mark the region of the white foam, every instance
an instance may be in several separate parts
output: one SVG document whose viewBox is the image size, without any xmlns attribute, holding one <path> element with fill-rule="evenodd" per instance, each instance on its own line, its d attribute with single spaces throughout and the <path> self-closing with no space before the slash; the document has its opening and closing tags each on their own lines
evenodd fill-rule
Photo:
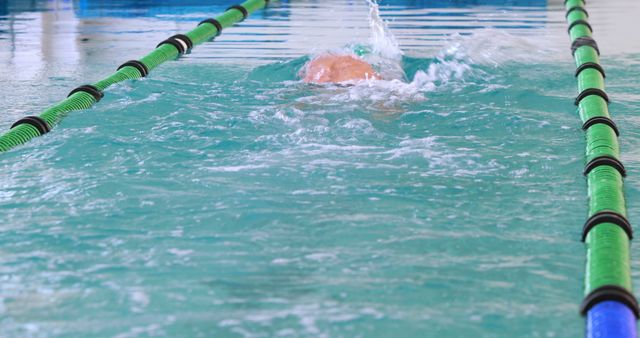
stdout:
<svg viewBox="0 0 640 338">
<path fill-rule="evenodd" d="M 267 166 L 268 165 L 261 164 L 259 165 L 251 165 L 229 166 L 223 166 L 213 167 L 209 168 L 210 171 L 217 172 L 236 172 L 255 169 L 266 168 Z"/>
<path fill-rule="evenodd" d="M 166 250 L 170 253 L 179 257 L 187 256 L 192 254 L 195 251 L 188 249 L 183 250 L 175 248 L 170 248 L 172 249 Z"/>
</svg>

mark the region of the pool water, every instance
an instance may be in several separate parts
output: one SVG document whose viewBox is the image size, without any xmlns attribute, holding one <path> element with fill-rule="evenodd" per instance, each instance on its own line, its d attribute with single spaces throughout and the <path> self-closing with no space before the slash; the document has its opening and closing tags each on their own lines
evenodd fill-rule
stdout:
<svg viewBox="0 0 640 338">
<path fill-rule="evenodd" d="M 51 133 L 0 156 L 0 332 L 7 337 L 570 337 L 582 336 L 584 322 L 577 313 L 583 290 L 585 248 L 579 238 L 587 210 L 586 182 L 582 176 L 585 143 L 573 102 L 576 87 L 562 1 L 380 1 L 380 15 L 389 25 L 386 34 L 367 1 L 302 1 L 278 2 L 177 61 L 161 65 L 147 78 L 113 86 L 93 109 L 72 113 Z M 143 56 L 165 37 L 189 30 L 203 19 L 222 12 L 231 2 L 202 5 L 195 1 L 0 1 L 0 112 L 0 127 L 7 128 L 21 116 L 40 113 L 78 85 L 102 79 L 124 61 Z M 630 221 L 636 225 L 640 219 L 640 93 L 640 42 L 627 34 L 640 8 L 634 1 L 616 0 L 587 5 L 606 71 L 611 113 L 621 129 L 622 157 L 628 172 L 625 188 Z M 368 58 L 387 74 L 386 80 L 347 86 L 301 84 L 298 73 L 309 58 L 328 50 L 351 50 L 355 44 L 371 48 Z M 633 280 L 639 289 L 640 247 L 633 242 Z"/>
</svg>

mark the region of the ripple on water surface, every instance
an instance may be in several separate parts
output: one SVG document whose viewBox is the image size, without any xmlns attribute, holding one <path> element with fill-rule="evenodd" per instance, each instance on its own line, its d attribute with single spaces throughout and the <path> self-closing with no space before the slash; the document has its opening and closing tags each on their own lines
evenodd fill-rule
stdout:
<svg viewBox="0 0 640 338">
<path fill-rule="evenodd" d="M 513 7 L 473 6 L 442 8 L 391 3 L 382 6 L 382 18 L 388 19 L 402 53 L 391 53 L 395 45 L 375 50 L 391 40 L 377 40 L 369 28 L 367 4 L 295 2 L 276 5 L 269 14 L 237 27 L 183 59 L 163 65 L 148 78 L 115 86 L 94 109 L 70 114 L 54 132 L 1 156 L 3 174 L 0 180 L 1 240 L 0 329 L 17 337 L 278 336 L 351 337 L 559 337 L 580 335 L 583 326 L 575 311 L 581 293 L 584 248 L 577 240 L 586 211 L 586 188 L 581 176 L 583 137 L 571 98 L 576 89 L 566 45 L 561 5 Z M 99 58 L 94 55 L 104 41 L 115 41 L 141 55 L 149 48 L 125 41 L 140 34 L 159 37 L 189 28 L 214 8 L 196 6 L 179 15 L 159 5 L 158 14 L 142 5 L 133 17 L 115 19 L 122 3 L 55 12 L 67 19 L 52 35 L 89 38 L 71 54 L 76 61 L 57 61 L 55 47 L 47 60 L 25 61 L 24 72 L 7 80 L 17 94 L 2 93 L 0 104 L 9 113 L 1 120 L 8 125 L 36 102 L 43 107 L 77 84 L 109 72 L 122 57 L 122 49 L 106 50 Z M 299 83 L 298 73 L 308 59 L 325 50 L 345 50 L 357 43 L 373 47 L 368 59 L 393 77 L 349 86 L 315 86 Z M 632 148 L 640 138 L 633 132 L 637 75 L 624 70 L 638 61 L 635 54 L 609 58 L 619 100 L 612 105 L 628 132 L 622 147 Z M 13 17 L 45 23 L 50 13 L 18 12 Z M 632 177 L 628 193 L 632 207 L 638 198 Z M 28 96 L 37 80 L 45 98 Z M 633 151 L 628 153 L 629 172 L 635 172 Z M 4 48 L 0 60 L 17 61 Z M 0 47 L 8 41 L 0 31 Z"/>
</svg>

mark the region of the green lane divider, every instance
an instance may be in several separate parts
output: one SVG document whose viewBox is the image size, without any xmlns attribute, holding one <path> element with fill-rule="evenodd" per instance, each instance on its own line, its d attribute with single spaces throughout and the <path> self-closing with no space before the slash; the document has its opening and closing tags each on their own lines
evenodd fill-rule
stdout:
<svg viewBox="0 0 640 338">
<path fill-rule="evenodd" d="M 132 60 L 125 63 L 114 73 L 106 78 L 91 85 L 85 85 L 74 89 L 67 98 L 46 110 L 38 116 L 28 116 L 14 123 L 9 131 L 0 136 L 0 152 L 5 152 L 32 139 L 47 133 L 55 126 L 69 113 L 73 111 L 87 109 L 100 100 L 104 90 L 113 85 L 124 81 L 144 77 L 155 68 L 164 62 L 175 59 L 180 55 L 185 53 L 195 46 L 210 40 L 221 33 L 223 29 L 231 26 L 243 20 L 252 13 L 263 8 L 268 4 L 269 0 L 247 0 L 241 4 L 232 6 L 218 17 L 204 20 L 194 29 L 184 34 L 175 35 L 160 43 L 152 52 L 138 60 Z"/>
<path fill-rule="evenodd" d="M 638 306 L 632 291 L 629 248 L 632 237 L 632 229 L 626 217 L 626 210 L 623 189 L 623 181 L 626 171 L 621 161 L 618 140 L 619 131 L 615 123 L 611 120 L 608 107 L 609 99 L 605 91 L 605 72 L 599 63 L 600 51 L 592 35 L 592 28 L 588 22 L 589 15 L 584 7 L 584 0 L 565 0 L 566 16 L 569 27 L 569 33 L 572 43 L 571 47 L 577 68 L 576 73 L 578 92 L 576 103 L 586 136 L 585 171 L 588 187 L 589 206 L 588 219 L 583 230 L 583 239 L 587 248 L 587 258 L 585 282 L 585 300 L 582 305 L 583 314 L 588 314 L 590 309 L 598 307 L 598 314 L 588 315 L 588 337 L 613 337 L 611 327 L 623 327 L 614 322 L 621 319 L 619 309 L 615 309 L 616 303 L 626 307 L 637 317 Z M 633 323 L 624 327 L 626 331 L 618 335 L 635 337 L 635 317 Z M 598 306 L 604 302 L 614 303 L 613 307 Z"/>
</svg>

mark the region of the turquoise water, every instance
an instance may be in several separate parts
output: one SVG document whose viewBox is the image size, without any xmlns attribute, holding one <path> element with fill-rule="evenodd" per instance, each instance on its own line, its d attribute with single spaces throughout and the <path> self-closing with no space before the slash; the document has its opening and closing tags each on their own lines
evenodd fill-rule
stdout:
<svg viewBox="0 0 640 338">
<path fill-rule="evenodd" d="M 160 67 L 148 78 L 113 87 L 94 109 L 70 114 L 54 132 L 0 156 L 0 262 L 0 335 L 10 337 L 569 337 L 582 336 L 583 322 L 576 310 L 581 299 L 585 250 L 578 238 L 587 212 L 586 184 L 582 176 L 584 140 L 573 102 L 576 88 L 561 4 L 416 6 L 409 3 L 381 3 L 381 13 L 405 54 L 396 63 L 405 74 L 399 79 L 346 87 L 300 84 L 297 73 L 312 54 L 354 43 L 370 43 L 368 4 L 339 1 L 322 2 L 300 1 L 275 5 L 268 12 L 229 30 L 216 42 L 196 48 L 191 55 Z M 8 127 L 20 116 L 36 113 L 63 97 L 75 86 L 102 78 L 123 61 L 146 54 L 163 37 L 186 30 L 225 6 L 188 6 L 176 14 L 168 4 L 138 8 L 134 16 L 123 16 L 117 2 L 94 7 L 54 0 L 26 9 L 14 4 L 0 22 L 1 127 Z M 613 114 L 620 127 L 623 158 L 629 173 L 625 187 L 631 223 L 640 219 L 639 84 L 640 47 L 618 37 L 624 20 L 610 17 L 629 2 L 613 1 L 609 7 L 588 3 L 596 37 L 601 47 Z M 639 248 L 633 244 L 634 280 L 638 289 Z M 60 44 L 42 44 L 52 36 L 60 39 Z"/>
</svg>

